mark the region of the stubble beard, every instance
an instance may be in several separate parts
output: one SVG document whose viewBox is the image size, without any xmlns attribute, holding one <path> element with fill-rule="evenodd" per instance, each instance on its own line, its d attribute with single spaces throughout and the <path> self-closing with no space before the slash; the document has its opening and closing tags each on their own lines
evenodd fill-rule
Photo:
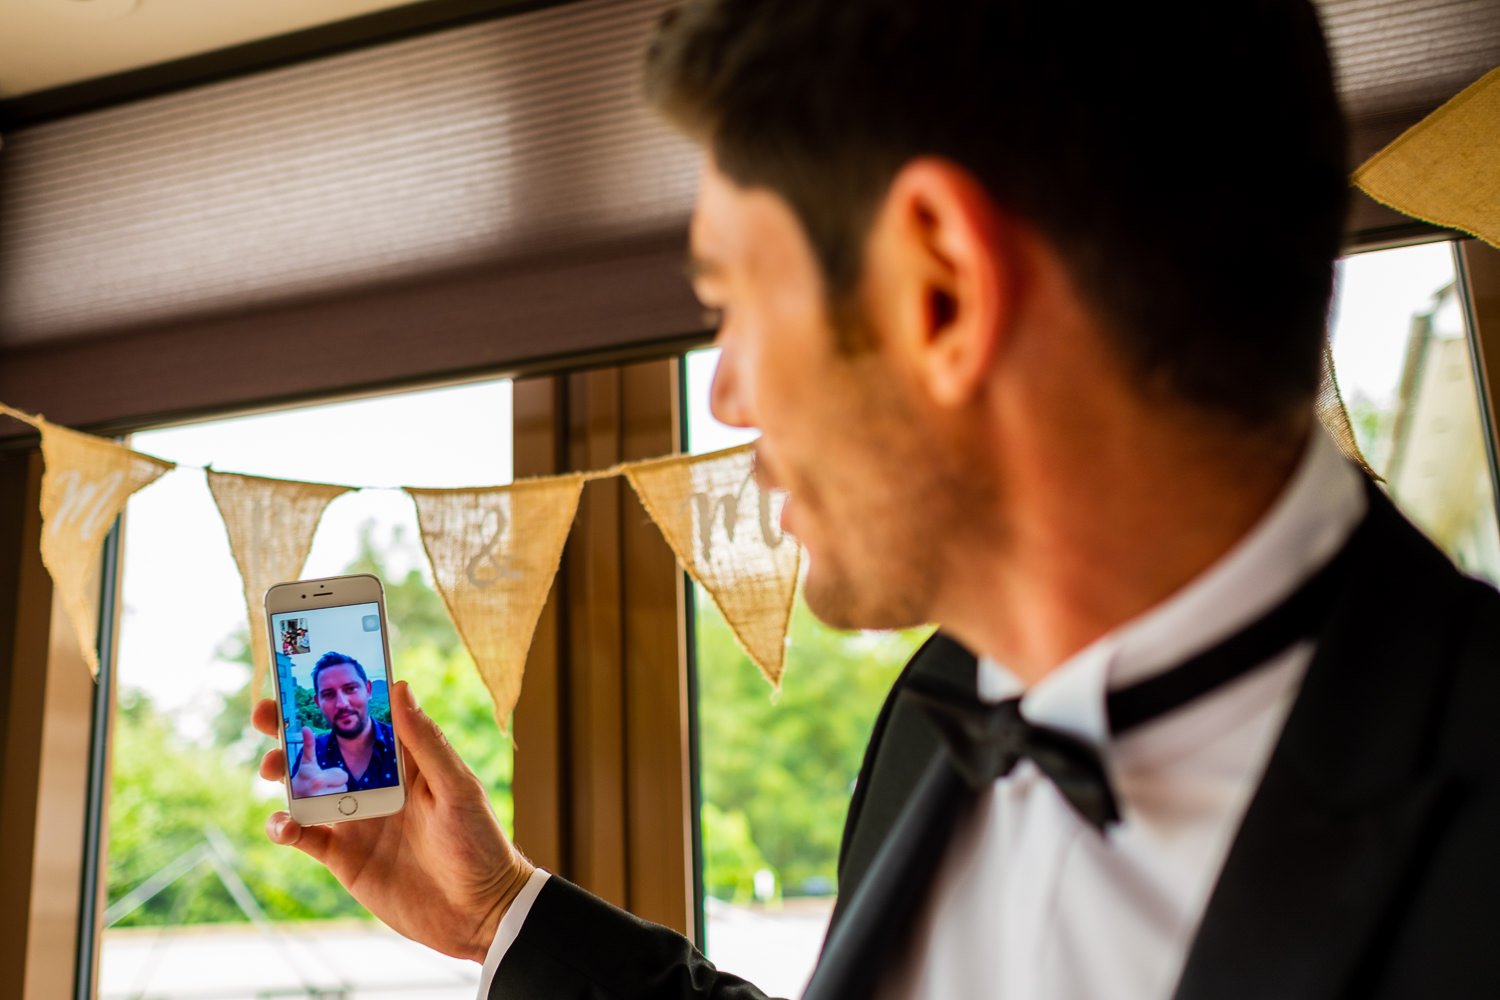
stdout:
<svg viewBox="0 0 1500 1000">
<path fill-rule="evenodd" d="M 340 737 L 347 740 L 355 739 L 362 735 L 368 726 L 369 722 L 368 713 L 359 714 L 358 722 L 353 729 L 349 730 L 344 729 L 335 724 L 332 727 L 335 733 Z"/>
<path fill-rule="evenodd" d="M 969 544 L 972 527 L 995 501 L 996 491 L 952 442 L 933 442 L 914 429 L 923 425 L 888 393 L 878 400 L 865 400 L 853 425 L 863 429 L 849 447 L 861 454 L 868 482 L 842 482 L 848 512 L 841 517 L 846 539 L 842 548 L 811 555 L 803 595 L 809 608 L 822 622 L 839 629 L 902 629 L 940 622 L 942 587 L 951 576 L 950 563 Z"/>
<path fill-rule="evenodd" d="M 898 629 L 918 626 L 930 620 L 926 598 L 930 591 L 928 586 L 913 586 L 908 589 L 889 588 L 878 590 L 869 586 L 856 584 L 854 575 L 840 571 L 839 567 L 824 567 L 824 571 L 810 570 L 803 593 L 809 609 L 820 621 L 833 628 L 848 630 L 871 630 Z"/>
</svg>

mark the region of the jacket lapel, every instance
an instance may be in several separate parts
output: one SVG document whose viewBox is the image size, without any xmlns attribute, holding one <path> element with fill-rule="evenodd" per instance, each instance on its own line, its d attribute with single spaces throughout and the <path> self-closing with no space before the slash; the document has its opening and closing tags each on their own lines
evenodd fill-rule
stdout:
<svg viewBox="0 0 1500 1000">
<path fill-rule="evenodd" d="M 919 709 L 900 695 L 913 677 L 933 679 L 954 687 L 976 688 L 977 661 L 972 653 L 938 631 L 913 656 L 896 681 L 876 721 L 854 789 L 840 850 L 838 874 L 840 891 L 832 922 L 837 923 L 868 873 L 889 832 L 895 826 L 926 773 L 930 761 L 942 751 L 936 730 Z"/>
<path fill-rule="evenodd" d="M 1448 689 L 1461 618 L 1473 593 L 1448 563 L 1371 485 L 1369 514 L 1356 532 L 1349 581 L 1320 637 L 1306 679 L 1212 895 L 1175 996 L 1179 1000 L 1230 1000 L 1272 997 L 1284 1000 L 1342 995 L 1354 981 L 1384 920 L 1398 906 L 1401 878 L 1460 787 L 1428 768 L 1444 691 Z M 1382 623 L 1400 621 L 1401 629 L 1382 629 Z"/>
<path fill-rule="evenodd" d="M 896 822 L 830 932 L 802 1000 L 845 1000 L 869 996 L 894 957 L 903 952 L 948 840 L 969 799 L 961 779 L 941 754 L 933 757 Z"/>
</svg>

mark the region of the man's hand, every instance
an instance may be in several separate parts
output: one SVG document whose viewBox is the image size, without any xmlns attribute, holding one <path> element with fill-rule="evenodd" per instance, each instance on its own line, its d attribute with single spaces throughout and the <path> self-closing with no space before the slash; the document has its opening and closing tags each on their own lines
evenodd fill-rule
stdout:
<svg viewBox="0 0 1500 1000">
<path fill-rule="evenodd" d="M 312 730 L 305 726 L 302 731 L 303 742 L 299 765 L 291 781 L 293 794 L 299 797 L 315 796 L 348 790 L 349 774 L 342 768 L 321 769 L 316 759 L 315 744 Z"/>
<path fill-rule="evenodd" d="M 357 900 L 396 931 L 449 955 L 483 962 L 501 917 L 532 874 L 533 866 L 505 839 L 478 779 L 458 757 L 436 725 L 415 704 L 407 683 L 396 682 L 391 700 L 394 727 L 404 750 L 406 786 L 406 807 L 395 815 L 326 826 L 303 827 L 281 811 L 268 818 L 267 831 L 272 842 L 295 846 L 326 866 Z M 265 699 L 252 712 L 257 730 L 276 736 L 280 722 L 278 703 Z M 265 754 L 259 772 L 268 780 L 281 780 L 286 774 L 285 754 L 278 747 Z M 300 768 L 307 768 L 307 740 Z"/>
</svg>

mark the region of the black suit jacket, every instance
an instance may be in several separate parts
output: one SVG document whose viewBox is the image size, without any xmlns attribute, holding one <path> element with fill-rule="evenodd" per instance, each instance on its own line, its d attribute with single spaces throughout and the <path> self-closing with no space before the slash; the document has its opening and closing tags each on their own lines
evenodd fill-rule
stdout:
<svg viewBox="0 0 1500 1000">
<path fill-rule="evenodd" d="M 1460 573 L 1372 487 L 1371 505 L 1346 583 L 1322 632 L 1303 685 L 1233 844 L 1189 952 L 1176 1000 L 1500 997 L 1500 594 Z M 904 943 L 911 886 L 927 884 L 953 820 L 957 780 L 942 758 L 934 731 L 898 694 L 911 676 L 925 672 L 972 684 L 975 658 L 939 634 L 910 661 L 878 718 L 849 812 L 840 859 L 840 899 L 807 997 L 811 1000 L 865 997 Z M 750 984 L 718 971 L 675 932 L 637 920 L 554 876 L 543 890 L 493 982 L 490 998 L 707 998 L 739 1000 L 762 996 Z"/>
</svg>

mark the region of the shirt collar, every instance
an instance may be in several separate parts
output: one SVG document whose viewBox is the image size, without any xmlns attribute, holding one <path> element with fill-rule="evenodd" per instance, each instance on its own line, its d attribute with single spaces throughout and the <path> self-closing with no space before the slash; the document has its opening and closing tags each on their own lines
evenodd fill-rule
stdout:
<svg viewBox="0 0 1500 1000">
<path fill-rule="evenodd" d="M 1021 712 L 1031 722 L 1056 728 L 1102 747 L 1108 740 L 1105 692 L 1156 675 L 1209 646 L 1238 627 L 1265 613 L 1336 553 L 1365 512 L 1367 504 L 1360 475 L 1345 459 L 1321 427 L 1317 428 L 1288 486 L 1254 528 L 1212 566 L 1163 602 L 1098 639 L 1028 689 L 1015 674 L 987 656 L 979 659 L 979 696 L 989 702 L 1022 695 Z"/>
</svg>

